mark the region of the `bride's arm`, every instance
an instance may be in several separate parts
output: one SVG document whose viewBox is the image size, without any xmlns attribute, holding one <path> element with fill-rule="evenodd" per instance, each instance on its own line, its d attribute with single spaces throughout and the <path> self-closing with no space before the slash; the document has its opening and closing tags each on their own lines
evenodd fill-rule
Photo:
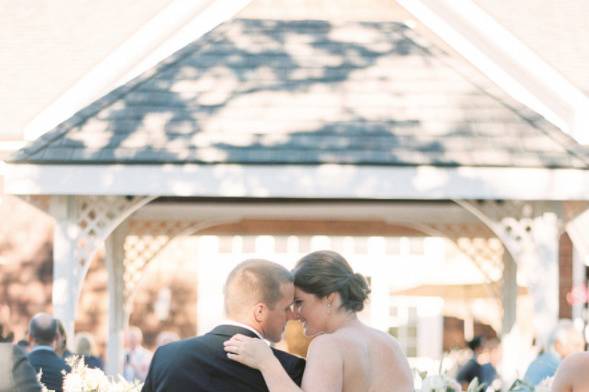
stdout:
<svg viewBox="0 0 589 392">
<path fill-rule="evenodd" d="M 267 387 L 270 392 L 300 392 L 304 390 L 297 386 L 289 376 L 276 357 L 273 356 L 273 360 L 263 363 L 259 370 L 261 371 Z"/>
<path fill-rule="evenodd" d="M 302 389 L 297 386 L 288 375 L 278 360 L 273 354 L 269 346 L 259 339 L 250 338 L 242 335 L 236 335 L 225 343 L 225 349 L 228 353 L 228 357 L 241 363 L 260 370 L 270 392 L 341 392 L 343 385 L 343 364 L 341 355 L 333 338 L 327 334 L 314 338 L 309 348 L 305 370 L 302 383 Z"/>
</svg>

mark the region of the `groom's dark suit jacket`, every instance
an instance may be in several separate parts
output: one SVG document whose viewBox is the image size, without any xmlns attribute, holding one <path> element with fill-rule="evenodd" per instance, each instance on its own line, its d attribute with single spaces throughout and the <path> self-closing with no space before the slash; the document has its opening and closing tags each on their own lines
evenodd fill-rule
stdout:
<svg viewBox="0 0 589 392">
<path fill-rule="evenodd" d="M 260 372 L 227 358 L 226 353 L 223 348 L 223 342 L 238 333 L 252 337 L 257 337 L 252 331 L 237 326 L 227 325 L 220 325 L 205 335 L 172 343 L 159 348 L 154 355 L 142 392 L 169 392 L 173 391 L 210 392 L 268 392 L 266 385 Z M 300 386 L 305 365 L 304 359 L 276 349 L 272 349 L 275 355 L 293 380 Z"/>
</svg>

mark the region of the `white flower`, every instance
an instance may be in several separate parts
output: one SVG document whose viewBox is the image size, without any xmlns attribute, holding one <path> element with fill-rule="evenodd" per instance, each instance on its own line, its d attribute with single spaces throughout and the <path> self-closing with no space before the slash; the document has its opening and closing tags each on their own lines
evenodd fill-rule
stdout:
<svg viewBox="0 0 589 392">
<path fill-rule="evenodd" d="M 138 382 L 131 383 L 126 381 L 119 375 L 117 381 L 107 376 L 99 369 L 92 369 L 87 367 L 81 357 L 73 356 L 67 359 L 67 361 L 71 368 L 71 372 L 65 375 L 63 389 L 64 392 L 141 392 L 142 384 Z"/>
<path fill-rule="evenodd" d="M 81 375 L 76 373 L 70 373 L 66 375 L 64 379 L 63 390 L 68 392 L 73 391 L 79 392 L 80 391 L 84 391 L 84 381 Z"/>
<path fill-rule="evenodd" d="M 456 392 L 461 392 L 461 388 L 459 384 L 454 380 L 446 376 L 438 375 L 434 375 L 426 377 L 422 382 L 421 392 L 445 392 L 449 390 Z"/>
<path fill-rule="evenodd" d="M 445 383 L 443 377 L 438 375 L 433 375 L 435 376 L 430 376 L 423 380 L 422 384 L 422 388 L 421 390 L 422 392 L 429 391 L 435 391 L 440 390 L 445 387 Z"/>
<path fill-rule="evenodd" d="M 552 383 L 553 383 L 554 377 L 548 377 L 543 380 L 535 387 L 534 391 L 537 392 L 550 392 Z"/>
<path fill-rule="evenodd" d="M 108 378 L 100 369 L 86 368 L 84 372 L 85 390 L 92 391 L 108 391 L 109 385 L 110 384 Z"/>
</svg>

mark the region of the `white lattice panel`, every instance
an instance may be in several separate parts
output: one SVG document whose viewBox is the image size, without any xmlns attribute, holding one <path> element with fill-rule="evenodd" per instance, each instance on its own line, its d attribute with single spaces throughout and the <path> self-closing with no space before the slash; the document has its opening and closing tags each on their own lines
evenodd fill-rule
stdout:
<svg viewBox="0 0 589 392">
<path fill-rule="evenodd" d="M 446 238 L 453 242 L 456 247 L 464 254 L 472 260 L 486 280 L 490 282 L 495 281 L 500 279 L 503 271 L 503 258 L 504 248 L 501 242 L 489 228 L 481 224 L 430 224 L 419 229 L 431 235 L 441 236 Z M 500 292 L 495 289 L 496 298 L 500 299 Z"/>
<path fill-rule="evenodd" d="M 554 213 L 563 221 L 563 204 L 558 202 L 514 201 L 490 201 L 456 201 L 458 203 L 478 217 L 490 227 L 515 257 L 527 247 L 534 247 L 534 230 L 535 226 L 542 223 L 544 216 L 548 213 Z"/>
<path fill-rule="evenodd" d="M 148 220 L 129 220 L 129 232 L 125 240 L 124 251 L 125 255 L 124 260 L 124 280 L 125 284 L 124 295 L 125 301 L 130 310 L 134 293 L 148 265 L 176 238 L 182 236 L 190 235 L 207 228 L 213 226 L 226 223 L 234 222 L 236 219 L 225 219 L 201 221 L 164 221 L 156 220 L 152 221 Z"/>
<path fill-rule="evenodd" d="M 564 227 L 565 218 L 563 204 L 558 202 L 492 201 L 455 201 L 488 225 L 497 235 L 505 247 L 509 251 L 517 265 L 518 274 L 530 291 L 534 312 L 532 317 L 535 333 L 541 341 L 545 342 L 558 318 L 558 284 L 559 280 L 558 257 L 558 238 Z"/>
<path fill-rule="evenodd" d="M 493 282 L 501 279 L 504 267 L 503 260 L 504 249 L 499 239 L 495 238 L 488 239 L 486 238 L 468 238 L 462 237 L 455 240 L 455 244 L 463 253 L 469 257 L 478 268 L 488 282 Z M 501 293 L 498 287 L 492 286 L 495 296 L 499 301 L 501 298 Z"/>
<path fill-rule="evenodd" d="M 131 221 L 129 228 L 129 234 L 125 240 L 124 249 L 125 256 L 124 261 L 125 273 L 124 271 L 125 292 L 124 296 L 127 302 L 131 301 L 132 295 L 136 288 L 142 276 L 145 269 L 152 260 L 177 236 L 185 232 L 196 224 L 189 222 L 161 221 Z"/>
<path fill-rule="evenodd" d="M 72 230 L 77 230 L 76 241 L 76 261 L 81 265 L 87 264 L 99 245 L 103 243 L 114 228 L 128 216 L 132 212 L 153 198 L 140 197 L 106 196 L 80 196 L 75 198 L 74 211 L 74 217 L 77 223 L 77 228 L 72 228 Z"/>
</svg>

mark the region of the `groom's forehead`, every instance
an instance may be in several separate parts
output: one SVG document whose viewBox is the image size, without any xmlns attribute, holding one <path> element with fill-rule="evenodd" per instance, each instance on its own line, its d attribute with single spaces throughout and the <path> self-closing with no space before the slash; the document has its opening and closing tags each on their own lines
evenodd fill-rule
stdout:
<svg viewBox="0 0 589 392">
<path fill-rule="evenodd" d="M 292 301 L 293 297 L 294 299 L 294 294 L 295 290 L 294 285 L 292 282 L 286 282 L 281 285 L 281 291 L 284 299 L 288 299 Z"/>
</svg>

